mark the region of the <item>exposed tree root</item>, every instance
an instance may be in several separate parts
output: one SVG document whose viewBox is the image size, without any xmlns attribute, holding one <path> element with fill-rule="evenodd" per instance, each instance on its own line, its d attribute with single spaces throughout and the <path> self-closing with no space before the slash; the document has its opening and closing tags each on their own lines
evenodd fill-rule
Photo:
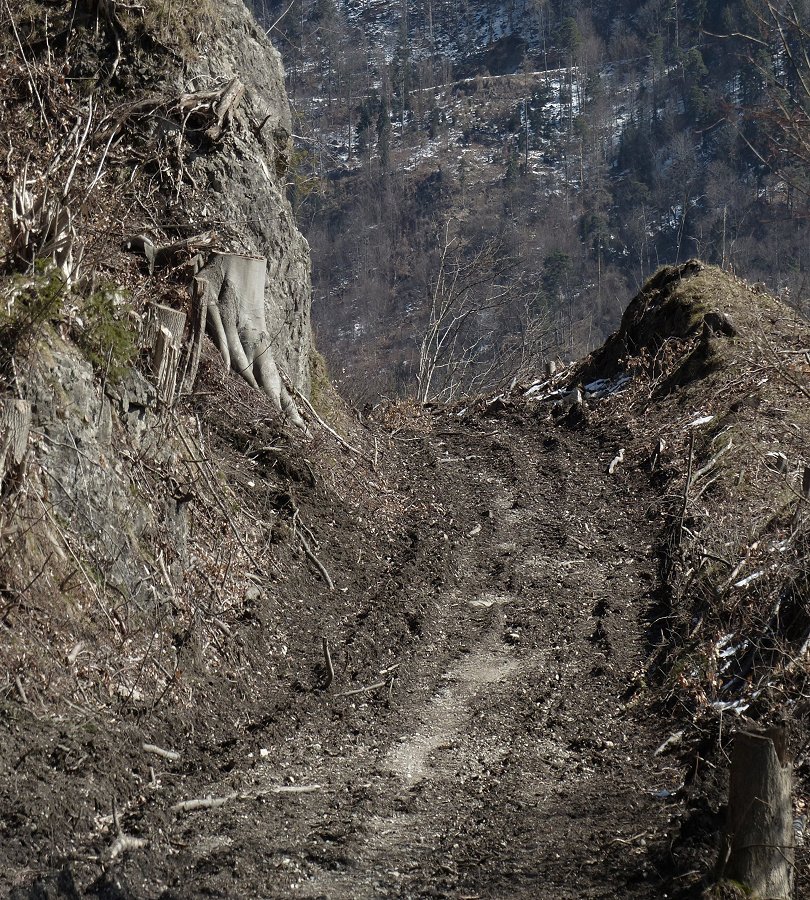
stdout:
<svg viewBox="0 0 810 900">
<path fill-rule="evenodd" d="M 261 257 L 252 257 L 235 254 L 213 253 L 207 265 L 195 276 L 195 289 L 199 302 L 205 304 L 208 329 L 216 343 L 228 367 L 242 376 L 252 386 L 266 394 L 294 425 L 305 431 L 305 425 L 289 392 L 283 383 L 273 356 L 266 322 L 265 297 L 266 260 Z"/>
</svg>

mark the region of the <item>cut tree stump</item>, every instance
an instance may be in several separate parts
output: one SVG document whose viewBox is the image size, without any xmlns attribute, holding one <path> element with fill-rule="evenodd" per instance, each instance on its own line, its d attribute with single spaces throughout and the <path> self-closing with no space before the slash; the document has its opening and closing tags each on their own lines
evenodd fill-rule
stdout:
<svg viewBox="0 0 810 900">
<path fill-rule="evenodd" d="M 181 349 L 185 329 L 186 317 L 185 312 L 158 304 L 152 304 L 149 308 L 143 338 L 144 346 L 151 349 L 151 367 L 155 378 L 158 396 L 161 402 L 170 406 L 174 403 Z"/>
<path fill-rule="evenodd" d="M 207 265 L 195 277 L 195 293 L 205 302 L 207 327 L 224 359 L 226 366 L 239 374 L 252 386 L 264 392 L 279 410 L 301 429 L 305 427 L 294 401 L 283 384 L 273 356 L 266 322 L 265 299 L 266 262 L 264 258 L 228 253 L 213 253 Z"/>
<path fill-rule="evenodd" d="M 0 488 L 5 483 L 7 473 L 13 473 L 22 463 L 26 452 L 31 423 L 31 406 L 29 402 L 21 399 L 3 398 L 0 402 Z"/>
<path fill-rule="evenodd" d="M 752 897 L 770 900 L 788 900 L 792 897 L 794 874 L 794 838 L 791 794 L 792 780 L 792 766 L 788 758 L 785 728 L 773 728 L 762 732 L 742 731 L 735 733 L 731 767 L 725 848 L 721 860 L 721 877 L 740 883 L 752 892 Z"/>
<path fill-rule="evenodd" d="M 186 320 L 186 313 L 171 307 L 160 304 L 150 304 L 147 309 L 146 322 L 143 331 L 142 344 L 145 349 L 154 349 L 162 328 L 167 329 L 171 337 L 173 343 L 179 347 L 182 342 Z"/>
</svg>

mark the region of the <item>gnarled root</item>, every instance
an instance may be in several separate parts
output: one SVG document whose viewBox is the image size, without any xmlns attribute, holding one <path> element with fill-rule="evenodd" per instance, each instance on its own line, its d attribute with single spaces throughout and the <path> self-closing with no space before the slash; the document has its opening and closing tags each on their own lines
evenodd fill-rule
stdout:
<svg viewBox="0 0 810 900">
<path fill-rule="evenodd" d="M 266 273 L 266 262 L 265 258 L 226 253 L 213 253 L 208 263 L 195 277 L 195 288 L 199 302 L 205 303 L 207 308 L 207 327 L 223 356 L 226 366 L 238 373 L 254 387 L 264 392 L 294 425 L 305 431 L 305 425 L 292 398 L 282 382 L 272 352 L 266 321 L 264 293 Z"/>
</svg>

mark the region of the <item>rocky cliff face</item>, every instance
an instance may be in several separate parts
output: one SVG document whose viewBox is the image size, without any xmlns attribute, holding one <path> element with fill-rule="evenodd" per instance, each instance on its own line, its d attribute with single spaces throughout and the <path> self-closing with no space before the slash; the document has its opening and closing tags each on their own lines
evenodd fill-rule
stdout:
<svg viewBox="0 0 810 900">
<path fill-rule="evenodd" d="M 189 425 L 180 393 L 190 394 L 200 352 L 204 377 L 220 367 L 208 341 L 181 322 L 199 320 L 191 294 L 192 276 L 212 250 L 267 258 L 265 310 L 272 356 L 297 390 L 309 393 L 311 344 L 309 247 L 297 229 L 285 191 L 292 127 L 280 58 L 241 0 L 224 0 L 216 6 L 179 4 L 173 14 L 150 2 L 138 13 L 109 4 L 77 3 L 75 10 L 46 17 L 34 2 L 10 22 L 30 50 L 23 53 L 16 42 L 4 43 L 2 77 L 10 95 L 2 114 L 11 145 L 4 174 L 13 199 L 6 194 L 8 265 L 23 272 L 1 283 L 5 310 L 1 317 L 0 383 L 6 396 L 23 398 L 32 408 L 31 453 L 20 477 L 5 479 L 4 493 L 19 500 L 8 517 L 11 536 L 38 504 L 47 514 L 31 532 L 51 548 L 26 559 L 32 541 L 11 542 L 6 576 L 17 591 L 27 570 L 52 555 L 62 561 L 73 558 L 81 582 L 97 570 L 102 583 L 88 587 L 103 603 L 109 589 L 139 604 L 173 593 L 172 578 L 184 581 L 190 560 L 186 545 L 191 495 L 179 486 L 202 476 L 182 470 L 181 457 L 203 456 L 201 425 Z M 148 331 L 154 303 L 180 319 L 179 352 L 167 358 L 181 367 L 166 397 Z M 147 261 L 121 248 L 131 246 L 133 233 L 146 244 L 181 248 Z M 240 85 L 238 101 L 226 109 L 217 106 L 228 84 Z M 275 411 L 260 396 L 252 401 L 258 414 L 274 419 Z M 137 472 L 145 460 L 161 475 L 144 483 Z M 44 566 L 44 581 L 57 577 Z"/>
<path fill-rule="evenodd" d="M 0 893 L 25 880 L 24 868 L 33 860 L 63 853 L 39 829 L 47 819 L 61 835 L 93 833 L 95 816 L 113 793 L 126 805 L 126 763 L 109 766 L 123 734 L 131 734 L 130 714 L 163 720 L 169 734 L 191 710 L 201 711 L 227 681 L 224 671 L 275 665 L 279 635 L 266 633 L 246 657 L 243 643 L 226 649 L 247 603 L 263 621 L 271 599 L 272 574 L 291 547 L 270 553 L 292 511 L 275 500 L 287 472 L 307 472 L 294 458 L 300 438 L 289 435 L 274 403 L 224 367 L 212 343 L 192 325 L 201 321 L 192 289 L 194 275 L 214 251 L 267 258 L 265 316 L 273 357 L 298 392 L 310 393 L 310 249 L 298 231 L 285 193 L 292 127 L 279 56 L 240 0 L 222 0 L 215 9 L 205 2 L 123 8 L 121 4 L 80 2 L 62 10 L 36 1 L 5 15 L 0 42 L 1 127 L 10 148 L 3 161 L 0 239 L 7 265 L 0 278 L 0 421 L 6 405 L 24 404 L 31 412 L 23 459 L 0 469 L 0 668 L 18 696 L 0 696 L 0 722 L 19 738 L 1 742 L 0 769 L 8 772 L 25 743 L 55 741 L 72 708 L 84 707 L 94 724 L 63 732 L 83 748 L 78 769 L 60 765 L 52 776 L 37 765 L 22 774 L 24 801 L 7 779 L 0 789 L 4 850 Z M 220 108 L 226 86 L 240 85 L 238 103 Z M 265 471 L 256 491 L 257 447 L 266 449 Z M 180 330 L 153 329 L 156 309 Z M 31 823 L 5 832 L 6 813 Z M 4 419 L 0 424 L 0 452 L 6 436 Z"/>
<path fill-rule="evenodd" d="M 267 257 L 268 273 L 266 293 L 268 325 L 272 338 L 274 355 L 296 386 L 305 392 L 309 390 L 310 316 L 310 268 L 309 247 L 297 228 L 284 186 L 292 149 L 292 124 L 280 57 L 241 0 L 222 0 L 217 6 L 215 27 L 203 38 L 197 55 L 176 78 L 177 92 L 191 89 L 205 92 L 215 85 L 236 77 L 246 86 L 244 97 L 236 115 L 231 137 L 219 153 L 195 155 L 188 165 L 200 187 L 194 211 L 201 224 L 208 225 L 227 235 L 234 249 Z"/>
</svg>

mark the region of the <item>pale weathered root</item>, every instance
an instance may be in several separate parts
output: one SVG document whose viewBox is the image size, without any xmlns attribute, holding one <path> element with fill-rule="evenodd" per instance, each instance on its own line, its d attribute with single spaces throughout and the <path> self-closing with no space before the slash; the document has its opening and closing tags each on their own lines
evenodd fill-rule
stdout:
<svg viewBox="0 0 810 900">
<path fill-rule="evenodd" d="M 11 398 L 2 398 L 0 402 L 0 487 L 1 489 L 7 473 L 12 480 L 19 471 L 25 457 L 31 427 L 32 417 L 31 405 L 28 401 Z"/>
<path fill-rule="evenodd" d="M 273 356 L 266 322 L 265 295 L 266 262 L 264 258 L 214 252 L 208 264 L 194 277 L 199 301 L 205 304 L 208 330 L 218 346 L 227 366 L 242 376 L 252 386 L 265 393 L 279 410 L 295 425 L 305 431 L 305 425 L 291 396 L 283 383 Z"/>
</svg>

